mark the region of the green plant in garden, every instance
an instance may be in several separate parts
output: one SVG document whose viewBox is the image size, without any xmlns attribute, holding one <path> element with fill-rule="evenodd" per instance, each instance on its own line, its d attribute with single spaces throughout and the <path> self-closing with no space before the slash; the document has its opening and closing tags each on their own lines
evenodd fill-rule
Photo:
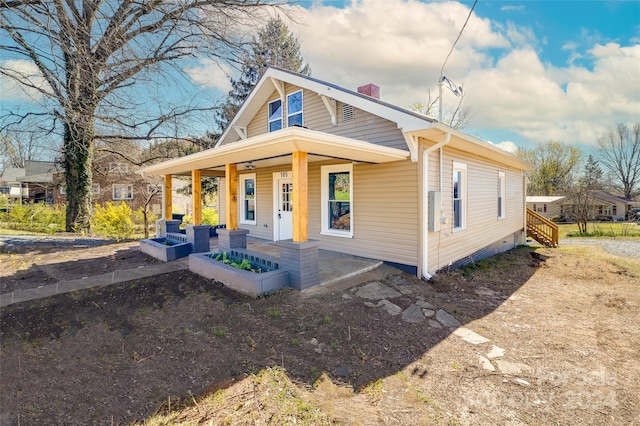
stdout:
<svg viewBox="0 0 640 426">
<path fill-rule="evenodd" d="M 244 257 L 242 260 L 235 260 L 229 257 L 226 252 L 222 252 L 215 255 L 208 256 L 215 260 L 236 268 L 238 269 L 245 270 L 257 273 L 265 272 L 260 268 L 254 268 L 250 261 Z"/>
</svg>

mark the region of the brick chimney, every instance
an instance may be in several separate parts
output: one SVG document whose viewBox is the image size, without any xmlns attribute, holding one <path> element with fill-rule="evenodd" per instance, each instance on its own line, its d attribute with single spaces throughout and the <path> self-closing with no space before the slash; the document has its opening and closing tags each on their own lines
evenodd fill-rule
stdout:
<svg viewBox="0 0 640 426">
<path fill-rule="evenodd" d="M 378 99 L 380 99 L 380 88 L 376 85 L 371 83 L 366 85 L 358 87 L 357 89 L 358 93 L 359 93 Z"/>
</svg>

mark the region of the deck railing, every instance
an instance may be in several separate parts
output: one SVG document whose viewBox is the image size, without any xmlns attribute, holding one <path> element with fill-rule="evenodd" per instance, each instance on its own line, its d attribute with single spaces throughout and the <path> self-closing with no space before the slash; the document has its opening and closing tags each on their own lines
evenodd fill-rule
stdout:
<svg viewBox="0 0 640 426">
<path fill-rule="evenodd" d="M 557 247 L 559 238 L 558 225 L 530 209 L 527 207 L 526 215 L 527 235 L 542 244 L 548 247 Z"/>
</svg>

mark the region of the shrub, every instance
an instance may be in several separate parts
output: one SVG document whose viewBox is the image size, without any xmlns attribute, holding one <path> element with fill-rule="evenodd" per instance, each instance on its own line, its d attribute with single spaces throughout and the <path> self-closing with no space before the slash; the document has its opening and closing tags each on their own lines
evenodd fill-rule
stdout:
<svg viewBox="0 0 640 426">
<path fill-rule="evenodd" d="M 5 215 L 6 219 L 12 228 L 37 232 L 54 233 L 65 229 L 65 205 L 51 205 L 43 203 L 30 203 L 26 204 L 8 203 L 6 209 L 7 211 Z"/>
<path fill-rule="evenodd" d="M 216 209 L 209 207 L 204 207 L 202 213 L 202 223 L 205 224 L 214 225 L 218 225 L 219 221 L 218 215 L 218 211 Z"/>
<path fill-rule="evenodd" d="M 209 207 L 205 207 L 202 211 L 202 224 L 217 225 L 218 223 L 218 213 L 216 209 Z M 182 220 L 182 224 L 193 224 L 193 218 L 192 214 L 188 214 L 183 216 Z"/>
<path fill-rule="evenodd" d="M 115 205 L 108 201 L 103 207 L 96 203 L 93 216 L 91 222 L 93 232 L 101 236 L 108 237 L 112 237 L 118 240 L 130 238 L 134 235 L 135 227 L 132 218 L 132 210 L 127 204 L 123 202 L 119 205 Z"/>
</svg>

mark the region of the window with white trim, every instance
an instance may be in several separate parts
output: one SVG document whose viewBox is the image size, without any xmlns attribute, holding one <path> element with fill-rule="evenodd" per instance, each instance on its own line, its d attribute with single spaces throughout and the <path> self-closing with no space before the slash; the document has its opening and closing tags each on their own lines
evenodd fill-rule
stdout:
<svg viewBox="0 0 640 426">
<path fill-rule="evenodd" d="M 282 129 L 282 99 L 278 99 L 268 103 L 268 131 L 271 132 L 276 131 Z"/>
<path fill-rule="evenodd" d="M 66 185 L 61 185 L 59 189 L 60 193 L 60 195 L 66 195 Z"/>
<path fill-rule="evenodd" d="M 95 195 L 99 196 L 101 192 L 100 188 L 100 184 L 98 183 L 92 183 L 92 195 Z"/>
<path fill-rule="evenodd" d="M 345 237 L 353 237 L 353 168 L 352 164 L 339 164 L 341 165 L 321 166 L 321 198 L 322 202 L 321 213 L 322 226 L 321 230 L 321 234 Z"/>
<path fill-rule="evenodd" d="M 498 195 L 497 193 L 498 199 L 498 219 L 502 219 L 505 218 L 505 207 L 506 185 L 506 176 L 504 172 L 498 172 Z"/>
<path fill-rule="evenodd" d="M 240 209 L 240 223 L 256 225 L 256 197 L 255 195 L 256 173 L 251 174 L 243 174 L 239 176 L 241 208 Z"/>
<path fill-rule="evenodd" d="M 467 181 L 467 165 L 463 163 L 453 162 L 453 194 L 453 231 L 462 230 L 466 228 Z"/>
<path fill-rule="evenodd" d="M 133 199 L 133 185 L 129 184 L 112 184 L 112 200 L 128 200 Z"/>
<path fill-rule="evenodd" d="M 303 126 L 303 91 L 298 91 L 291 94 L 287 95 L 287 127 L 298 126 Z"/>
</svg>

